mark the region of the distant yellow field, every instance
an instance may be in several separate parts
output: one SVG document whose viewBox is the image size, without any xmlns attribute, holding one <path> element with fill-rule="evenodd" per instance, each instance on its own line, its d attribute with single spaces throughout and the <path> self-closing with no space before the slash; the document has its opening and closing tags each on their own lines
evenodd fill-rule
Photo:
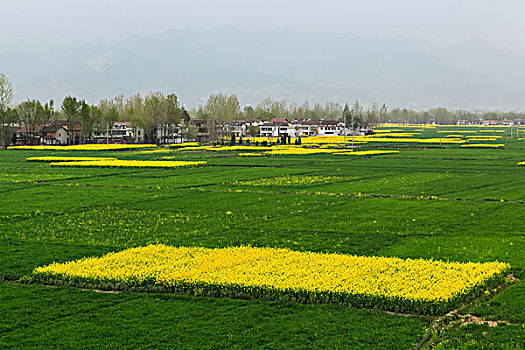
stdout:
<svg viewBox="0 0 525 350">
<path fill-rule="evenodd" d="M 74 150 L 83 151 L 90 151 L 113 150 L 135 149 L 144 148 L 153 148 L 158 146 L 152 144 L 108 144 L 110 145 L 102 144 L 88 144 L 84 145 L 75 145 L 65 146 L 45 145 L 23 146 L 11 146 L 7 149 L 18 150 L 43 150 L 66 151 L 70 151 Z"/>
</svg>

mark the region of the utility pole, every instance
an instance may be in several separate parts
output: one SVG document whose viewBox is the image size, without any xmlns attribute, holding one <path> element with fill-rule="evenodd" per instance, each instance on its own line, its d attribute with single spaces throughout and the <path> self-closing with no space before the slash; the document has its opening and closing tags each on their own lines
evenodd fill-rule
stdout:
<svg viewBox="0 0 525 350">
<path fill-rule="evenodd" d="M 346 103 L 344 108 L 343 110 L 344 132 L 343 130 L 344 138 L 344 148 L 346 148 L 346 137 L 348 130 L 348 113 L 350 113 L 350 110 L 348 106 L 348 103 Z"/>
<path fill-rule="evenodd" d="M 346 136 L 347 130 L 346 121 L 346 117 L 345 115 L 344 128 L 344 148 L 346 148 Z"/>
<path fill-rule="evenodd" d="M 353 150 L 354 148 L 354 116 L 355 112 L 353 113 L 352 114 L 352 146 L 351 146 Z"/>
<path fill-rule="evenodd" d="M 107 74 L 106 79 L 107 77 L 106 84 L 106 101 L 109 101 L 109 97 L 110 81 L 110 67 L 108 63 L 107 68 Z M 106 123 L 106 144 L 109 145 L 109 125 L 110 124 Z"/>
<path fill-rule="evenodd" d="M 344 137 L 344 148 L 346 148 L 346 139 L 347 129 L 346 114 L 344 116 L 344 133 L 343 131 Z"/>
</svg>

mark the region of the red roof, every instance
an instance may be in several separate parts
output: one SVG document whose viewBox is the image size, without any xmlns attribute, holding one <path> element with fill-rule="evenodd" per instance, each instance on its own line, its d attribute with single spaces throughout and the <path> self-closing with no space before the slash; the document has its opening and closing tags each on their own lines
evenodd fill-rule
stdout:
<svg viewBox="0 0 525 350">
<path fill-rule="evenodd" d="M 26 126 L 23 126 L 16 130 L 15 133 L 27 133 L 31 132 L 30 127 L 29 125 L 24 125 Z M 37 132 L 40 130 L 36 129 L 35 132 Z"/>
<path fill-rule="evenodd" d="M 288 120 L 285 118 L 274 118 L 270 120 L 270 123 L 288 123 Z"/>
</svg>

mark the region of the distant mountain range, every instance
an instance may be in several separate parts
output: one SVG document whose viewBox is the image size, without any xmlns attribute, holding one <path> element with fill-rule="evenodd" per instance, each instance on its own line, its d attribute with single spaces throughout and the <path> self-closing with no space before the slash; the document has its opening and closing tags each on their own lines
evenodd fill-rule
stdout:
<svg viewBox="0 0 525 350">
<path fill-rule="evenodd" d="M 351 101 L 358 99 L 366 104 L 374 102 L 417 108 L 440 106 L 451 108 L 490 109 L 525 109 L 525 57 L 496 48 L 481 40 L 470 40 L 454 47 L 436 47 L 425 41 L 401 37 L 382 38 L 330 33 L 308 33 L 286 30 L 247 32 L 231 26 L 221 26 L 208 31 L 172 30 L 156 35 L 134 35 L 111 45 L 78 44 L 65 48 L 4 47 L 0 52 L 0 71 L 5 72 L 15 87 L 15 97 L 18 102 L 30 98 L 60 100 L 69 93 L 95 102 L 107 96 L 152 91 L 175 92 L 189 107 L 204 102 L 209 94 L 219 92 L 236 93 L 243 104 L 254 104 L 268 96 L 289 101 Z"/>
</svg>

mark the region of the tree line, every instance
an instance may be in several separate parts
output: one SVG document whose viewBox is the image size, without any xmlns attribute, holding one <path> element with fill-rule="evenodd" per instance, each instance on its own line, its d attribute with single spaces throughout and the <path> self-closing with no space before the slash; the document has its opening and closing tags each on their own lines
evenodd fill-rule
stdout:
<svg viewBox="0 0 525 350">
<path fill-rule="evenodd" d="M 132 127 L 144 130 L 143 141 L 147 143 L 163 143 L 179 128 L 179 135 L 194 136 L 197 132 L 196 126 L 188 122 L 192 119 L 202 120 L 208 129 L 218 127 L 217 133 L 226 132 L 220 127 L 242 119 L 259 119 L 267 122 L 273 118 L 302 119 L 315 121 L 343 119 L 346 125 L 355 128 L 363 124 L 372 124 L 385 122 L 455 124 L 459 122 L 474 123 L 481 119 L 498 120 L 511 119 L 509 120 L 523 119 L 525 114 L 516 112 L 490 112 L 450 111 L 445 108 L 434 108 L 421 111 L 396 108 L 389 110 L 385 104 L 380 105 L 375 103 L 365 108 L 357 99 L 352 105 L 343 106 L 336 102 L 328 102 L 324 104 L 305 101 L 301 103 L 290 103 L 268 97 L 254 106 L 246 105 L 241 108 L 241 103 L 235 94 L 229 95 L 221 92 L 210 95 L 205 104 L 186 110 L 174 93 L 166 95 L 160 92 L 151 92 L 145 95 L 137 94 L 127 97 L 120 95 L 113 98 L 103 99 L 96 106 L 74 96 L 66 96 L 57 109 L 53 100 L 44 103 L 35 99 L 25 101 L 15 106 L 10 105 L 13 99 L 13 86 L 4 74 L 0 74 L 0 124 L 2 128 L 0 135 L 1 144 L 5 147 L 14 141 L 14 125 L 23 125 L 28 133 L 36 138 L 46 125 L 51 125 L 59 120 L 66 120 L 68 134 L 78 127 L 78 137 L 69 137 L 70 142 L 83 143 L 88 142 L 95 133 L 106 132 L 110 134 L 114 123 L 118 121 L 130 122 Z"/>
</svg>

